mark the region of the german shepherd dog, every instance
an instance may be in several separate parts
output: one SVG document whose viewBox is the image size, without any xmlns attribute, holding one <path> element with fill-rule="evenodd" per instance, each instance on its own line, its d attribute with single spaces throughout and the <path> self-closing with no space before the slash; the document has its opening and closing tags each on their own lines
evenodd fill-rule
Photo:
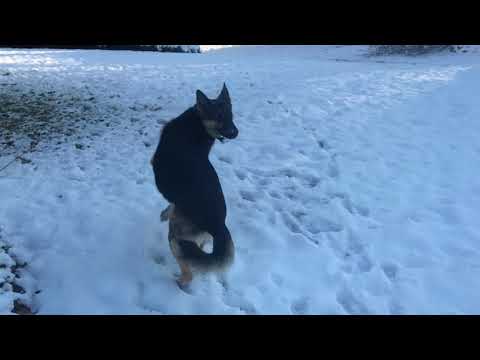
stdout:
<svg viewBox="0 0 480 360">
<path fill-rule="evenodd" d="M 196 104 L 164 126 L 157 149 L 151 160 L 157 189 L 170 204 L 161 214 L 162 221 L 169 221 L 169 240 L 170 248 L 182 272 L 177 282 L 181 289 L 193 280 L 192 270 L 206 272 L 226 270 L 234 261 L 234 245 L 229 231 L 225 223 L 227 213 L 225 200 L 217 173 L 209 160 L 209 153 L 216 139 L 222 142 L 226 139 L 235 139 L 239 132 L 233 121 L 232 106 L 228 90 L 225 83 L 217 99 L 210 99 L 198 89 L 196 93 Z M 213 238 L 213 251 L 209 253 L 203 251 L 203 246 L 207 240 Z"/>
</svg>

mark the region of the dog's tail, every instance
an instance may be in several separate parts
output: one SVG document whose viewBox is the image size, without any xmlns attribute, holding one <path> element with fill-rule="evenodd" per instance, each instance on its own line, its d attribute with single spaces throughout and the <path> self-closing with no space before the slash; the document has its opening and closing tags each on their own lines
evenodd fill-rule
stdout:
<svg viewBox="0 0 480 360">
<path fill-rule="evenodd" d="M 197 244 L 191 241 L 179 240 L 178 244 L 180 247 L 182 260 L 186 262 L 191 266 L 203 272 L 220 271 L 225 270 L 233 263 L 235 252 L 234 244 L 227 226 L 223 226 L 221 230 L 212 235 L 213 237 L 213 249 L 212 253 L 207 253 L 201 250 L 197 245 Z"/>
</svg>

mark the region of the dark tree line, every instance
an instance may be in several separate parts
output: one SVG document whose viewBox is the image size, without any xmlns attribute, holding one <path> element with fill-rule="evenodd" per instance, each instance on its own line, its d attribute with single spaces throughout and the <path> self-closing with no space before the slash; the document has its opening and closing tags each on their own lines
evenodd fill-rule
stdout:
<svg viewBox="0 0 480 360">
<path fill-rule="evenodd" d="M 186 52 L 195 53 L 200 53 L 200 50 L 198 46 L 189 46 L 191 47 L 176 45 L 49 45 L 45 44 L 35 45 L 5 45 L 0 44 L 0 47 L 12 48 L 35 49 L 41 48 L 46 49 L 82 49 L 93 50 L 119 50 L 142 51 L 165 52 L 188 53 Z"/>
<path fill-rule="evenodd" d="M 401 55 L 414 56 L 447 51 L 451 52 L 455 52 L 462 51 L 463 47 L 460 45 L 371 45 L 369 48 L 369 54 L 374 56 L 395 55 Z"/>
</svg>

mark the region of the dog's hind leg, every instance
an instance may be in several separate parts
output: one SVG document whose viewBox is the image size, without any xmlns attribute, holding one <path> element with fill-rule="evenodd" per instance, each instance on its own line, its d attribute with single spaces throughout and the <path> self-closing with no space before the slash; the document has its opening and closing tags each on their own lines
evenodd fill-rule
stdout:
<svg viewBox="0 0 480 360">
<path fill-rule="evenodd" d="M 177 262 L 179 265 L 181 272 L 181 276 L 177 279 L 177 283 L 182 289 L 189 285 L 193 279 L 193 274 L 189 266 L 184 262 L 178 258 L 176 258 Z"/>
<path fill-rule="evenodd" d="M 169 244 L 171 251 L 175 258 L 180 268 L 181 273 L 176 282 L 177 282 L 178 286 L 183 290 L 190 284 L 193 279 L 193 274 L 190 268 L 186 262 L 182 260 L 181 256 L 181 252 L 177 243 L 177 241 L 182 231 L 182 227 L 178 222 L 178 218 L 175 217 L 174 206 L 170 205 L 165 211 L 171 208 L 169 215 L 171 218 L 169 224 L 169 231 L 168 236 Z"/>
<path fill-rule="evenodd" d="M 178 277 L 176 281 L 178 285 L 181 289 L 183 289 L 190 284 L 193 279 L 193 274 L 190 268 L 187 263 L 182 260 L 180 256 L 178 256 L 178 251 L 177 247 L 176 240 L 172 238 L 170 238 L 169 244 L 172 252 L 180 268 L 181 272 L 180 276 Z"/>
</svg>

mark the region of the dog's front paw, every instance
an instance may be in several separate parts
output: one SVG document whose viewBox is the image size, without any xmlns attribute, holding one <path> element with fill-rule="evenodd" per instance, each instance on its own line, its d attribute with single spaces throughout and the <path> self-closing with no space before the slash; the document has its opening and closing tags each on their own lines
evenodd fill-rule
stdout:
<svg viewBox="0 0 480 360">
<path fill-rule="evenodd" d="M 173 211 L 173 205 L 171 204 L 168 206 L 162 211 L 160 217 L 162 222 L 168 221 Z"/>
<path fill-rule="evenodd" d="M 161 222 L 165 222 L 169 220 L 169 215 L 167 210 L 166 210 L 162 211 L 162 212 L 160 216 Z"/>
</svg>

